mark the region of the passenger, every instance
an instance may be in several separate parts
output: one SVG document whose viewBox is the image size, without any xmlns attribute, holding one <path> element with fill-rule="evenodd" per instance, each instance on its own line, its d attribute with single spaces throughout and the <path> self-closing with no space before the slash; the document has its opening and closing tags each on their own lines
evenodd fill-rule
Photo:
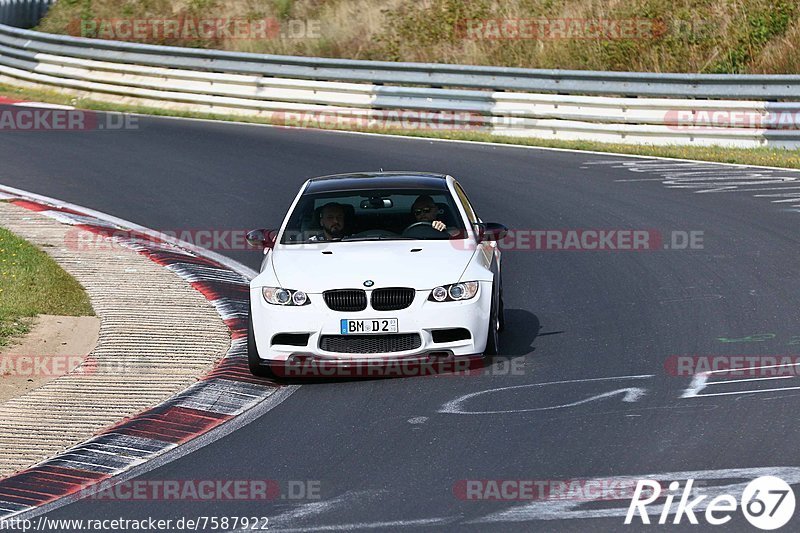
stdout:
<svg viewBox="0 0 800 533">
<path fill-rule="evenodd" d="M 320 233 L 309 238 L 310 241 L 324 241 L 339 240 L 344 236 L 345 218 L 345 210 L 343 205 L 333 202 L 324 205 L 320 211 L 320 225 L 322 229 Z"/>
</svg>

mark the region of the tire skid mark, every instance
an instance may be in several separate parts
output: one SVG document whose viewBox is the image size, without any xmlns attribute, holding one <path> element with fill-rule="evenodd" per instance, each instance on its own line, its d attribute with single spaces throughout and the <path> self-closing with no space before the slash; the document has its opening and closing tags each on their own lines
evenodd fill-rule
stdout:
<svg viewBox="0 0 800 533">
<path fill-rule="evenodd" d="M 742 166 L 734 166 L 716 163 L 702 163 L 674 162 L 657 159 L 642 159 L 622 161 L 618 159 L 597 159 L 583 162 L 586 169 L 596 166 L 606 166 L 617 169 L 623 169 L 635 174 L 654 177 L 638 177 L 613 180 L 619 182 L 657 181 L 667 188 L 689 190 L 695 193 L 723 193 L 800 190 L 800 172 L 796 169 L 783 169 Z M 800 199 L 796 193 L 757 194 L 753 197 L 779 197 L 771 203 L 787 204 L 791 208 L 800 208 Z"/>
</svg>

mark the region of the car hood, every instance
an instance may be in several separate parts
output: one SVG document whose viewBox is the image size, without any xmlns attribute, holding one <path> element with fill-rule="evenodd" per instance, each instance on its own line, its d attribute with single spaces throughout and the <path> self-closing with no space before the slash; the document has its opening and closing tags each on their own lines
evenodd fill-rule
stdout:
<svg viewBox="0 0 800 533">
<path fill-rule="evenodd" d="M 341 242 L 316 245 L 302 245 L 303 248 L 282 247 L 273 251 L 271 261 L 275 276 L 282 287 L 313 293 L 320 293 L 326 290 L 340 288 L 365 288 L 364 282 L 371 279 L 375 284 L 370 288 L 390 287 L 412 287 L 417 290 L 429 290 L 437 286 L 458 282 L 475 252 L 475 247 L 462 240 L 456 241 L 438 241 Z"/>
</svg>

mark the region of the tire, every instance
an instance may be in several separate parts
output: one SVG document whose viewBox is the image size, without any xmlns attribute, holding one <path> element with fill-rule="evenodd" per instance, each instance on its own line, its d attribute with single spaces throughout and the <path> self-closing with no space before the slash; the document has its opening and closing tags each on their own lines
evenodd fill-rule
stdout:
<svg viewBox="0 0 800 533">
<path fill-rule="evenodd" d="M 502 333 L 505 329 L 504 303 L 503 295 L 502 278 L 501 278 L 499 294 L 498 317 L 499 323 L 499 327 L 498 331 Z"/>
<path fill-rule="evenodd" d="M 248 311 L 248 330 L 247 345 L 248 363 L 251 374 L 257 377 L 263 377 L 270 378 L 274 377 L 269 367 L 262 366 L 254 336 L 252 318 L 250 309 Z"/>
<path fill-rule="evenodd" d="M 499 354 L 500 350 L 499 327 L 499 318 L 498 309 L 500 305 L 499 296 L 493 299 L 490 314 L 490 318 L 488 326 L 487 343 L 484 351 L 484 355 L 495 356 Z"/>
</svg>

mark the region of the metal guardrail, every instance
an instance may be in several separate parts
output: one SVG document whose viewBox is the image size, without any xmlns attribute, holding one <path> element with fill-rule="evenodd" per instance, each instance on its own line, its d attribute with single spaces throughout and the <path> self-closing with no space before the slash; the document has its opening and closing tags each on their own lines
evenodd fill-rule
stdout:
<svg viewBox="0 0 800 533">
<path fill-rule="evenodd" d="M 35 26 L 46 13 L 55 0 L 0 0 L 0 24 L 3 24 L 20 28 L 29 28 Z"/>
<path fill-rule="evenodd" d="M 800 76 L 739 76 L 543 70 L 435 64 L 379 62 L 255 54 L 150 45 L 55 35 L 17 28 L 8 24 L 28 24 L 45 11 L 51 2 L 44 0 L 0 0 L 0 82 L 59 88 L 93 98 L 181 110 L 262 116 L 293 125 L 303 125 L 304 116 L 334 116 L 369 121 L 376 113 L 415 112 L 417 125 L 441 123 L 443 116 L 454 129 L 476 128 L 497 134 L 558 139 L 584 139 L 626 143 L 721 144 L 737 146 L 800 147 L 800 131 L 781 122 L 783 117 L 800 118 L 800 103 L 770 101 L 800 97 Z"/>
<path fill-rule="evenodd" d="M 109 61 L 172 68 L 306 79 L 323 79 L 340 81 L 402 84 L 439 87 L 457 87 L 503 91 L 550 92 L 565 94 L 699 98 L 741 98 L 773 100 L 800 98 L 800 75 L 739 75 L 612 72 L 532 69 L 424 63 L 387 62 L 257 54 L 151 45 L 47 34 L 8 27 L 0 27 L 3 40 L 32 51 L 93 59 L 101 56 Z"/>
</svg>

